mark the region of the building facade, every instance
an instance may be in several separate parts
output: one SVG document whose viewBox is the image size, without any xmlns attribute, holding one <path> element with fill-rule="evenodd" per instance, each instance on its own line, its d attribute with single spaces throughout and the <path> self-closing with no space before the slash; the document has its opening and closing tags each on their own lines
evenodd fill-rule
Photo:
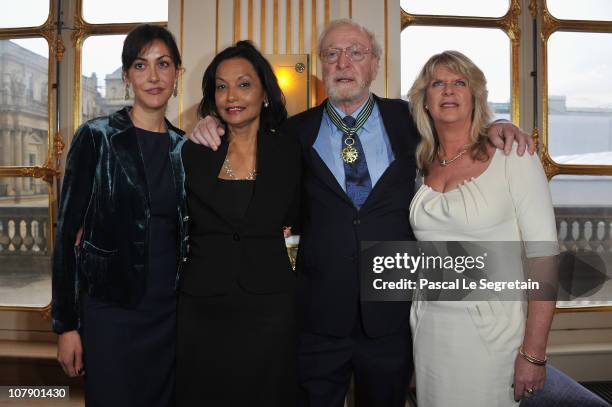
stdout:
<svg viewBox="0 0 612 407">
<path fill-rule="evenodd" d="M 48 59 L 9 40 L 0 40 L 0 166 L 41 166 L 46 162 L 48 150 L 48 77 Z M 100 92 L 97 74 L 93 73 L 90 77 L 81 76 L 81 122 L 116 111 L 125 104 L 121 68 L 118 69 L 105 77 L 107 95 L 106 99 Z M 28 177 L 0 177 L 0 204 L 20 203 L 40 201 L 41 205 L 47 206 L 47 184 L 40 179 Z"/>
</svg>

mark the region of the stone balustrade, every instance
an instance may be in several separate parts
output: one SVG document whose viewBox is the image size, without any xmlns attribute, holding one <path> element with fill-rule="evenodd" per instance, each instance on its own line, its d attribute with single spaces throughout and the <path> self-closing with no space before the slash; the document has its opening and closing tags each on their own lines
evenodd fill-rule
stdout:
<svg viewBox="0 0 612 407">
<path fill-rule="evenodd" d="M 34 207 L 11 206 L 7 207 L 0 207 L 0 254 L 5 255 L 27 256 L 38 255 L 49 255 L 49 232 L 48 217 L 49 211 L 47 207 Z"/>
</svg>

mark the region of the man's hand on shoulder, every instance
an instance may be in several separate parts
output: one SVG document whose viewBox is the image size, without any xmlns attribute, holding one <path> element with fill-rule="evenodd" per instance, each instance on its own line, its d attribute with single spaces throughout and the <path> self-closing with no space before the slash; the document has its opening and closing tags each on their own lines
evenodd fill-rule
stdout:
<svg viewBox="0 0 612 407">
<path fill-rule="evenodd" d="M 517 154 L 522 157 L 527 147 L 529 154 L 533 155 L 536 149 L 536 148 L 533 138 L 509 121 L 501 120 L 491 124 L 487 132 L 490 143 L 499 149 L 503 149 L 506 155 L 510 153 L 512 149 L 512 145 L 515 140 L 518 143 Z"/>
<path fill-rule="evenodd" d="M 191 133 L 187 137 L 194 143 L 203 145 L 216 151 L 221 143 L 221 137 L 225 134 L 225 130 L 219 121 L 212 116 L 209 115 L 198 121 L 198 122 Z"/>
</svg>

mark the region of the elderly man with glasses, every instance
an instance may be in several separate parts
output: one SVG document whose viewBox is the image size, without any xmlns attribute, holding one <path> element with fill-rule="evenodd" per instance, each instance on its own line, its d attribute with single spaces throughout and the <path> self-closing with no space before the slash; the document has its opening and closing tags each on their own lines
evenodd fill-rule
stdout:
<svg viewBox="0 0 612 407">
<path fill-rule="evenodd" d="M 298 137 L 302 150 L 302 174 L 300 245 L 297 263 L 298 323 L 299 328 L 298 369 L 300 392 L 300 406 L 342 407 L 352 376 L 355 384 L 355 401 L 357 406 L 403 407 L 412 370 L 412 347 L 409 320 L 410 304 L 405 302 L 365 302 L 360 299 L 359 255 L 360 241 L 391 241 L 414 240 L 408 217 L 416 177 L 415 150 L 419 137 L 405 100 L 378 98 L 369 89 L 378 72 L 381 50 L 373 34 L 362 26 L 350 20 L 335 20 L 323 32 L 319 41 L 322 75 L 328 97 L 321 105 L 288 119 L 281 130 L 282 135 Z M 515 137 L 520 141 L 523 151 L 528 137 L 512 124 L 505 122 L 492 125 L 489 131 L 491 139 L 503 147 L 502 134 L 508 151 Z M 207 118 L 200 122 L 190 138 L 212 148 L 219 146 L 221 132 L 213 118 Z"/>
</svg>

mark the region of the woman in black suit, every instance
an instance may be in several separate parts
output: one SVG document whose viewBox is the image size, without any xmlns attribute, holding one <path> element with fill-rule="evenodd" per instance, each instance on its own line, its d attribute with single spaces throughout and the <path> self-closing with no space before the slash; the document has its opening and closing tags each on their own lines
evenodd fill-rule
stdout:
<svg viewBox="0 0 612 407">
<path fill-rule="evenodd" d="M 196 406 L 203 400 L 214 406 L 290 406 L 295 404 L 295 342 L 294 277 L 285 247 L 283 227 L 291 225 L 297 213 L 300 159 L 296 139 L 280 133 L 278 127 L 287 117 L 283 96 L 270 64 L 249 42 L 242 41 L 218 54 L 207 69 L 202 80 L 203 96 L 199 111 L 201 116 L 213 115 L 222 122 L 228 135 L 216 151 L 187 141 L 182 152 L 186 175 L 186 186 L 190 216 L 190 253 L 180 286 L 178 320 L 177 397 L 180 406 Z"/>
<path fill-rule="evenodd" d="M 56 243 L 53 259 L 53 290 L 52 307 L 53 329 L 58 335 L 58 359 L 68 376 L 85 375 L 86 406 L 167 407 L 174 405 L 175 344 L 176 336 L 176 281 L 186 250 L 184 171 L 181 164 L 182 131 L 174 127 L 164 118 L 168 101 L 176 90 L 177 80 L 182 68 L 179 50 L 171 33 L 162 27 L 142 24 L 130 32 L 125 40 L 122 53 L 123 75 L 126 86 L 126 99 L 133 93 L 133 105 L 106 116 L 88 121 L 77 130 L 68 154 L 59 208 Z"/>
</svg>

